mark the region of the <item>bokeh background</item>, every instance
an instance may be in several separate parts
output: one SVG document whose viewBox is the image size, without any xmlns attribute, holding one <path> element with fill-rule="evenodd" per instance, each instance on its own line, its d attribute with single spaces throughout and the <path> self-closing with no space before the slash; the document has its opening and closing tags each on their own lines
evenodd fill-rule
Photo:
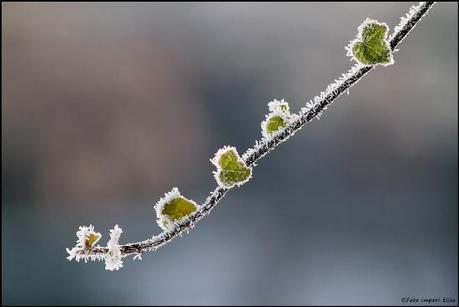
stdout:
<svg viewBox="0 0 459 307">
<path fill-rule="evenodd" d="M 124 268 L 117 272 L 104 271 L 104 264 L 67 262 L 65 248 L 74 246 L 77 226 L 93 224 L 103 234 L 102 243 L 106 243 L 109 229 L 118 223 L 124 230 L 121 242 L 142 240 L 161 231 L 155 223 L 153 204 L 175 185 L 188 197 L 201 203 L 215 186 L 210 159 L 222 145 L 235 145 L 242 153 L 260 137 L 260 128 L 269 100 L 286 98 L 295 112 L 352 65 L 343 48 L 357 33 L 356 28 L 366 16 L 381 20 L 393 28 L 413 3 L 2 3 L 2 304 L 18 304 L 256 304 L 400 304 L 401 297 L 457 298 L 458 112 L 457 84 L 458 80 L 457 3 L 439 3 L 401 44 L 395 56 L 396 65 L 374 70 L 325 112 L 320 121 L 315 120 L 260 162 L 250 183 L 232 191 L 194 231 L 136 262 L 125 258 Z"/>
</svg>

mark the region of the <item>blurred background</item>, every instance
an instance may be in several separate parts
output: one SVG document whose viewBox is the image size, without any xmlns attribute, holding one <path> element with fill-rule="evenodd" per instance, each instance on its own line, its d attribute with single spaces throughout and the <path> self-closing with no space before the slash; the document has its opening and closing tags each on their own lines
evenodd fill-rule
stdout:
<svg viewBox="0 0 459 307">
<path fill-rule="evenodd" d="M 413 3 L 2 3 L 2 304 L 18 304 L 143 304 L 190 305 L 205 304 L 300 305 L 315 304 L 400 304 L 401 297 L 455 298 L 457 304 L 458 107 L 457 84 L 458 80 L 457 3 L 438 3 L 399 47 L 393 66 L 374 70 L 325 112 L 320 121 L 315 120 L 259 163 L 250 182 L 230 192 L 209 217 L 203 220 L 192 232 L 153 253 L 145 254 L 142 261 L 124 260 L 124 268 L 117 272 L 104 271 L 104 262 L 86 264 L 67 261 L 65 248 L 75 246 L 77 226 L 93 224 L 103 235 L 101 245 L 107 242 L 109 229 L 118 223 L 124 230 L 121 242 L 139 241 L 159 232 L 153 209 L 155 202 L 174 186 L 191 199 L 201 203 L 215 187 L 210 159 L 221 145 L 236 145 L 241 154 L 261 137 L 260 128 L 269 100 L 286 98 L 295 112 L 352 65 L 343 47 L 357 34 L 357 27 L 367 16 L 386 22 L 392 29 Z"/>
</svg>

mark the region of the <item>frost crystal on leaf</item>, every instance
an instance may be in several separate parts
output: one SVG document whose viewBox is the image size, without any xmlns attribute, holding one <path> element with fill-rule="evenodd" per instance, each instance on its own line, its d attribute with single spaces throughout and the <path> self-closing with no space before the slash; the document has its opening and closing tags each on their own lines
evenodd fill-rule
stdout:
<svg viewBox="0 0 459 307">
<path fill-rule="evenodd" d="M 156 212 L 158 225 L 166 231 L 170 231 L 174 229 L 176 225 L 181 223 L 188 219 L 191 214 L 199 210 L 200 206 L 193 201 L 186 198 L 181 195 L 178 188 L 174 187 L 170 192 L 166 193 L 164 197 L 159 200 L 154 207 Z"/>
<path fill-rule="evenodd" d="M 250 179 L 252 175 L 252 169 L 246 166 L 244 161 L 240 157 L 235 147 L 225 146 L 218 150 L 214 158 L 210 160 L 217 168 L 216 173 L 214 170 L 214 176 L 218 184 L 223 187 L 230 188 L 242 185 Z"/>
<path fill-rule="evenodd" d="M 67 253 L 70 255 L 66 258 L 71 261 L 74 257 L 78 262 L 80 257 L 76 252 L 83 251 L 91 250 L 94 246 L 101 238 L 101 234 L 94 231 L 94 227 L 91 225 L 88 227 L 84 226 L 80 226 L 78 231 L 76 232 L 77 240 L 77 245 L 70 250 L 67 247 Z"/>
<path fill-rule="evenodd" d="M 381 65 L 386 66 L 394 63 L 390 46 L 387 37 L 389 28 L 386 23 L 382 23 L 367 17 L 364 22 L 358 27 L 358 34 L 356 39 L 352 40 L 346 48 L 347 50 L 347 55 L 352 57 L 352 59 L 362 65 Z"/>
<path fill-rule="evenodd" d="M 110 271 L 119 270 L 123 265 L 122 256 L 121 251 L 119 245 L 119 239 L 123 231 L 118 225 L 114 225 L 116 226 L 110 230 L 110 239 L 107 244 L 108 252 L 105 258 L 105 269 Z"/>
<path fill-rule="evenodd" d="M 280 131 L 284 128 L 296 117 L 290 113 L 288 102 L 283 99 L 281 100 L 274 100 L 268 103 L 268 107 L 270 111 L 266 116 L 265 120 L 261 124 L 263 138 L 268 140 L 273 137 L 276 133 Z"/>
<path fill-rule="evenodd" d="M 277 113 L 281 113 L 286 115 L 290 115 L 290 111 L 289 107 L 288 102 L 283 99 L 281 100 L 274 100 L 268 103 L 268 107 L 270 111 L 270 112 Z"/>
</svg>

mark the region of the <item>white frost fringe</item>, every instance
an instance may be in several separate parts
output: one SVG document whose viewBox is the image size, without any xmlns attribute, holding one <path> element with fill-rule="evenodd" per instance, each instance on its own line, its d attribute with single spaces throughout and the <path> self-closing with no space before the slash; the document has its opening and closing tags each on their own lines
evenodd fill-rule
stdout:
<svg viewBox="0 0 459 307">
<path fill-rule="evenodd" d="M 184 222 L 189 219 L 188 215 L 182 218 L 174 221 L 167 216 L 166 216 L 161 213 L 165 205 L 175 199 L 181 197 L 194 204 L 196 211 L 200 209 L 199 205 L 193 201 L 184 197 L 179 191 L 177 187 L 173 187 L 171 191 L 168 192 L 156 203 L 154 207 L 156 214 L 157 218 L 156 222 L 163 230 L 167 231 L 171 231 L 175 229 L 178 225 Z"/>
<path fill-rule="evenodd" d="M 119 270 L 123 265 L 122 256 L 121 251 L 119 247 L 119 239 L 123 231 L 118 225 L 114 225 L 116 226 L 110 230 L 110 239 L 107 244 L 108 252 L 105 258 L 105 269 L 110 271 Z"/>
<path fill-rule="evenodd" d="M 401 19 L 399 24 L 398 25 L 394 27 L 394 30 L 392 34 L 389 38 L 389 40 L 392 40 L 405 26 L 413 17 L 413 16 L 417 14 L 420 9 L 426 2 L 419 2 L 418 5 L 412 5 L 409 10 L 410 11 L 406 13 L 405 17 L 403 16 L 399 19 Z M 416 24 L 414 24 L 411 29 L 411 30 L 415 28 Z"/>
<path fill-rule="evenodd" d="M 211 163 L 215 165 L 217 169 L 217 171 L 213 171 L 213 174 L 215 179 L 220 187 L 231 188 L 235 186 L 239 187 L 248 181 L 252 178 L 252 171 L 250 171 L 250 175 L 243 181 L 238 182 L 231 186 L 228 186 L 223 183 L 220 179 L 220 174 L 222 170 L 221 165 L 220 167 L 219 161 L 222 155 L 229 151 L 234 151 L 238 158 L 237 157 L 238 162 L 244 165 L 246 165 L 244 160 L 240 157 L 236 148 L 237 147 L 226 145 L 219 149 L 215 154 L 214 158 L 210 159 Z"/>
<path fill-rule="evenodd" d="M 94 226 L 90 225 L 89 227 L 85 226 L 80 226 L 78 231 L 76 233 L 77 239 L 76 243 L 77 242 L 76 246 L 71 249 L 66 248 L 66 250 L 69 255 L 67 258 L 70 262 L 74 257 L 77 262 L 79 262 L 79 260 L 83 258 L 87 263 L 88 259 L 88 256 L 84 256 L 77 252 L 82 251 L 84 251 L 86 247 L 86 240 L 89 236 L 90 234 L 94 234 L 100 238 L 101 234 L 97 232 L 94 231 Z M 91 255 L 88 260 L 100 260 L 102 256 L 96 255 Z"/>
</svg>

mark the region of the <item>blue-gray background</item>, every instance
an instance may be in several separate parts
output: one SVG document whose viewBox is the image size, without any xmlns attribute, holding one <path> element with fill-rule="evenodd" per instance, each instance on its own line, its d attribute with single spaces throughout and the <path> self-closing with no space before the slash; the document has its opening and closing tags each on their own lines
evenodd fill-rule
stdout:
<svg viewBox="0 0 459 307">
<path fill-rule="evenodd" d="M 196 229 L 140 261 L 125 260 L 125 267 L 117 272 L 104 271 L 104 264 L 67 262 L 65 248 L 75 245 L 77 226 L 93 224 L 103 234 L 102 243 L 106 243 L 109 229 L 117 222 L 124 230 L 121 242 L 138 241 L 161 231 L 154 222 L 153 204 L 166 192 L 177 185 L 183 194 L 201 203 L 215 186 L 209 159 L 223 145 L 236 145 L 241 153 L 260 137 L 260 128 L 269 100 L 286 98 L 295 112 L 351 65 L 343 47 L 357 32 L 356 28 L 366 16 L 381 20 L 393 28 L 412 3 L 185 3 L 92 3 L 2 3 L 2 304 L 399 304 L 402 297 L 457 298 L 457 111 L 457 3 L 439 3 L 399 47 L 394 66 L 376 69 L 327 110 L 320 121 L 314 121 L 258 164 L 252 181 L 232 191 Z"/>
</svg>

